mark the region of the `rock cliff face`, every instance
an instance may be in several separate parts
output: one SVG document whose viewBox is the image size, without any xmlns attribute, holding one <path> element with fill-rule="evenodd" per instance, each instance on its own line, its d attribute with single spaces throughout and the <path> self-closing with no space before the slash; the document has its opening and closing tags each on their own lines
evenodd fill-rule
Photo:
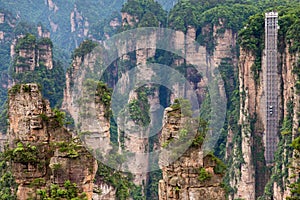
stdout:
<svg viewBox="0 0 300 200">
<path fill-rule="evenodd" d="M 42 65 L 46 67 L 47 69 L 51 70 L 53 67 L 53 62 L 52 43 L 49 38 L 41 38 L 39 42 L 36 41 L 35 36 L 28 35 L 26 36 L 22 36 L 18 38 L 16 44 L 18 48 L 16 50 L 16 47 L 13 42 L 11 49 L 12 49 L 11 56 L 14 57 L 16 63 L 15 64 L 15 71 L 16 73 L 20 73 L 28 71 L 34 71 L 35 68 L 40 66 Z M 32 40 L 29 41 L 29 37 L 32 37 Z"/>
<path fill-rule="evenodd" d="M 137 80 L 147 80 L 156 75 L 154 71 L 144 71 L 139 67 L 146 64 L 148 60 L 154 57 L 157 53 L 155 47 L 159 46 L 158 41 L 164 40 L 172 44 L 174 49 L 178 50 L 182 56 L 186 58 L 186 62 L 183 58 L 174 59 L 171 67 L 185 66 L 185 72 L 191 88 L 179 86 L 175 84 L 172 89 L 172 93 L 170 97 L 170 102 L 174 101 L 176 95 L 188 98 L 195 92 L 200 103 L 202 102 L 206 94 L 206 87 L 209 81 L 205 75 L 212 73 L 220 64 L 221 60 L 228 57 L 232 59 L 231 63 L 235 67 L 237 67 L 237 61 L 235 52 L 236 40 L 237 34 L 230 30 L 225 29 L 224 33 L 218 33 L 220 29 L 224 29 L 222 23 L 218 26 L 214 26 L 212 31 L 216 46 L 212 53 L 207 51 L 205 46 L 200 46 L 195 43 L 197 37 L 195 28 L 191 26 L 188 27 L 186 35 L 180 31 L 176 31 L 173 36 L 166 38 L 156 33 L 151 34 L 147 37 L 144 38 L 140 41 L 147 41 L 147 43 L 137 41 L 137 44 L 119 44 L 119 56 L 128 59 L 128 56 L 123 56 L 124 52 L 128 52 L 131 49 L 137 49 L 135 55 L 135 63 L 139 72 L 135 78 Z M 139 23 L 137 17 L 129 15 L 128 13 L 122 13 L 123 25 L 134 27 Z M 148 101 L 151 107 L 155 107 L 159 101 L 158 99 L 148 97 Z M 188 65 L 194 65 L 198 67 L 197 70 L 192 67 L 188 67 Z M 133 149 L 129 144 L 128 149 Z M 223 88 L 220 84 L 220 92 Z M 161 95 L 158 90 L 158 97 Z M 224 97 L 225 93 L 220 94 Z M 141 142 L 147 145 L 145 141 Z M 134 144 L 140 143 L 138 141 Z M 129 84 L 129 82 L 123 85 Z M 135 95 L 130 95 L 134 97 Z"/>
<path fill-rule="evenodd" d="M 253 67 L 256 57 L 249 51 L 241 49 L 239 60 L 239 77 L 241 98 L 240 105 L 240 114 L 241 136 L 240 147 L 236 146 L 233 149 L 232 155 L 242 155 L 242 163 L 237 156 L 234 159 L 239 169 L 235 170 L 235 176 L 231 180 L 231 186 L 237 190 L 234 198 L 256 199 L 264 194 L 264 188 L 269 180 L 271 187 L 267 186 L 268 190 L 275 199 L 285 199 L 289 194 L 289 189 L 287 186 L 290 182 L 294 182 L 289 178 L 294 173 L 292 169 L 288 169 L 287 165 L 291 162 L 292 166 L 294 162 L 292 158 L 275 158 L 276 164 L 272 173 L 270 166 L 266 166 L 264 159 L 265 136 L 266 124 L 265 114 L 266 110 L 265 105 L 265 90 L 266 84 L 264 75 L 266 71 L 265 59 L 265 55 L 262 55 L 262 69 L 259 73 L 258 77 L 254 77 Z M 279 81 L 278 84 L 279 94 L 278 99 L 279 103 L 280 119 L 277 121 L 282 121 L 290 115 L 293 120 L 292 138 L 294 138 L 297 133 L 299 117 L 297 113 L 299 110 L 299 95 L 296 94 L 295 86 L 297 78 L 292 72 L 297 62 L 297 55 L 289 54 L 289 44 L 284 49 L 278 56 L 279 65 L 277 77 Z M 286 140 L 284 135 L 278 135 L 277 140 L 282 140 L 276 154 L 286 156 L 292 152 L 286 149 L 281 152 L 280 148 L 284 148 L 290 141 Z M 283 171 L 281 175 L 275 170 Z M 276 177 L 277 181 L 269 177 Z M 292 113 L 289 113 L 291 109 L 292 107 Z"/>
<path fill-rule="evenodd" d="M 38 25 L 37 28 L 37 32 L 39 37 L 42 38 L 50 38 L 50 32 L 48 30 L 44 30 L 44 28 L 40 25 Z"/>
<path fill-rule="evenodd" d="M 176 31 L 172 37 L 168 38 L 164 38 L 155 32 L 151 33 L 140 40 L 136 41 L 119 42 L 117 52 L 119 60 L 113 63 L 115 69 L 111 72 L 110 76 L 114 76 L 111 80 L 121 77 L 118 81 L 123 83 L 118 83 L 121 91 L 125 92 L 126 88 L 131 84 L 131 81 L 150 80 L 152 76 L 156 76 L 156 72 L 149 68 L 144 67 L 150 59 L 155 57 L 157 52 L 156 46 L 159 46 L 159 41 L 164 40 L 168 40 L 174 47 L 174 49 L 180 49 L 182 54 L 189 62 L 187 64 L 193 64 L 200 67 L 203 74 L 212 73 L 220 64 L 223 58 L 231 57 L 233 65 L 236 61 L 234 51 L 236 40 L 236 33 L 226 29 L 224 33 L 214 34 L 216 45 L 212 55 L 206 50 L 205 46 L 199 46 L 195 44 L 196 36 L 196 31 L 194 27 L 189 27 L 186 35 L 180 31 Z M 81 57 L 75 57 L 70 70 L 66 76 L 66 86 L 63 103 L 63 109 L 67 110 L 77 122 L 81 118 L 85 125 L 84 119 L 79 116 L 80 111 L 76 105 L 76 96 L 75 92 L 83 90 L 83 84 L 85 75 L 90 71 L 94 71 L 96 65 L 102 65 L 101 60 L 99 64 L 99 58 L 105 60 L 105 55 L 94 52 Z M 126 151 L 133 152 L 147 152 L 149 147 L 149 142 L 147 138 L 149 134 L 149 129 L 135 129 L 135 132 L 130 132 L 135 123 L 129 115 L 119 121 L 132 127 L 126 127 L 122 130 L 119 126 L 118 133 L 119 140 L 125 135 L 124 139 L 119 147 Z M 180 96 L 190 97 L 195 92 L 201 103 L 206 95 L 206 89 L 208 80 L 204 76 L 203 79 L 198 71 L 191 67 L 186 67 L 186 72 L 191 88 L 184 88 L 177 85 L 170 89 L 174 90 L 173 94 Z M 154 87 L 150 84 L 145 87 L 153 89 L 152 93 L 147 96 L 147 103 L 150 108 L 149 115 L 154 121 L 156 118 L 156 112 L 159 112 L 160 106 L 160 95 L 163 95 L 156 86 Z M 109 144 L 109 120 L 103 118 L 99 119 L 104 127 L 102 135 L 103 144 Z M 121 65 L 125 62 L 129 62 L 134 65 L 139 73 L 136 73 L 135 77 L 129 77 L 126 67 Z M 133 27 L 138 21 L 127 13 L 122 13 L 123 23 Z M 140 185 L 147 182 L 148 174 L 136 174 L 134 177 L 134 182 Z M 146 171 L 150 164 L 144 160 L 137 161 L 139 170 Z M 138 91 L 130 91 L 128 104 L 138 99 Z M 184 59 L 180 58 L 175 60 L 171 67 L 176 67 L 185 63 Z M 214 26 L 214 33 L 224 27 L 220 26 Z M 169 103 L 173 101 L 176 97 L 171 94 Z M 113 87 L 117 84 L 112 81 L 110 84 Z M 146 138 L 136 137 L 136 135 L 142 136 Z M 77 89 L 73 89 L 74 84 Z M 136 166 L 131 166 L 131 168 L 136 168 Z M 223 92 L 221 95 L 226 96 Z M 221 84 L 220 91 L 222 91 Z"/>
<path fill-rule="evenodd" d="M 282 136 L 280 139 L 280 141 L 284 147 L 286 147 L 290 145 L 291 140 L 294 140 L 299 134 L 299 124 L 300 118 L 299 114 L 300 108 L 300 102 L 299 91 L 295 88 L 298 79 L 297 75 L 293 72 L 297 67 L 297 63 L 299 63 L 299 53 L 291 54 L 289 51 L 290 46 L 287 44 L 280 56 L 279 79 L 281 84 L 280 86 L 280 106 L 281 114 L 283 122 L 281 132 L 282 130 Z M 278 158 L 279 162 L 275 164 L 274 168 L 279 170 L 285 172 L 285 175 L 279 176 L 279 180 L 275 180 L 273 186 L 273 193 L 274 199 L 284 199 L 291 195 L 291 190 L 288 186 L 292 183 L 296 182 L 299 177 L 299 170 L 297 166 L 299 166 L 299 161 L 296 150 L 291 150 L 287 148 L 282 152 L 283 158 L 282 159 Z M 286 137 L 284 132 L 286 128 L 284 121 L 290 120 L 292 121 L 290 136 Z M 278 176 L 278 171 L 273 170 L 271 175 Z M 278 151 L 280 152 L 280 148 Z"/>
<path fill-rule="evenodd" d="M 198 199 L 219 200 L 225 200 L 225 191 L 221 186 L 223 174 L 217 174 L 215 169 L 219 163 L 210 155 L 205 156 L 201 146 L 194 147 L 194 146 L 188 149 L 179 159 L 166 166 L 161 166 L 162 169 L 163 179 L 159 181 L 159 199 L 164 200 L 172 199 L 173 200 L 194 200 Z M 180 131 L 186 124 L 186 119 L 182 119 L 182 115 L 180 115 L 180 109 L 166 108 L 164 115 L 164 119 L 160 142 L 163 148 L 165 143 L 171 142 L 170 140 L 180 137 Z M 160 155 L 160 163 L 164 163 L 164 157 Z"/>
<path fill-rule="evenodd" d="M 77 91 L 87 90 L 88 83 L 92 84 L 86 76 L 88 70 L 92 71 L 95 70 L 95 63 L 99 55 L 90 53 L 84 56 L 84 58 L 80 57 L 76 57 L 73 62 L 71 67 L 66 74 L 66 86 L 64 92 L 64 97 L 62 105 L 62 109 L 68 112 L 73 118 L 77 125 L 80 123 L 80 127 L 77 127 L 83 132 L 90 131 L 88 132 L 94 133 L 99 136 L 101 141 L 101 145 L 105 145 L 102 147 L 108 151 L 109 151 L 110 139 L 110 132 L 109 134 L 110 124 L 109 119 L 106 115 L 106 110 L 109 109 L 92 99 L 88 100 L 83 98 L 89 98 L 86 96 L 78 98 L 78 95 L 89 95 L 87 94 L 81 94 Z M 96 117 L 98 125 L 94 127 L 91 120 L 92 116 L 85 116 L 85 114 L 92 113 L 94 112 L 88 109 L 96 109 L 97 111 Z M 88 91 L 93 95 L 95 95 L 95 91 Z M 93 89 L 97 90 L 95 84 Z M 80 98 L 81 102 L 77 102 Z"/>
<path fill-rule="evenodd" d="M 16 20 L 12 15 L 12 14 L 4 10 L 0 10 L 0 24 L 1 28 L 0 33 L 0 44 L 2 53 L 1 54 L 0 64 L 2 71 L 1 70 L 0 85 L 0 90 L 2 94 L 6 97 L 6 89 L 12 85 L 12 80 L 10 79 L 7 71 L 3 71 L 3 69 L 7 69 L 10 64 L 9 59 L 10 61 L 10 49 L 11 41 L 13 40 L 14 36 L 13 30 L 16 24 Z M 0 133 L 0 149 L 3 150 L 5 144 L 6 138 L 6 124 L 5 122 L 2 126 Z M 0 100 L 0 104 L 3 105 L 6 100 L 6 98 Z M 2 121 L 7 121 L 6 119 L 2 118 Z"/>
<path fill-rule="evenodd" d="M 54 10 L 52 11 L 57 12 L 59 8 L 58 7 L 52 0 L 45 0 L 45 4 L 48 5 L 49 9 L 50 10 Z"/>
<path fill-rule="evenodd" d="M 9 109 L 8 113 L 10 126 L 8 132 L 10 154 L 12 162 L 11 165 L 13 174 L 19 186 L 17 195 L 20 200 L 31 198 L 37 198 L 36 193 L 38 189 L 50 190 L 50 185 L 53 184 L 63 187 L 65 182 L 68 181 L 77 185 L 80 193 L 86 192 L 88 199 L 92 199 L 93 187 L 93 183 L 97 167 L 96 162 L 92 156 L 82 145 L 77 139 L 72 138 L 72 134 L 62 127 L 62 116 L 59 110 L 52 112 L 48 101 L 43 99 L 37 85 L 35 84 L 27 84 L 25 85 L 16 85 L 10 90 L 9 97 Z"/>
<path fill-rule="evenodd" d="M 241 51 L 240 56 L 240 60 L 241 62 L 239 66 L 240 91 L 245 91 L 247 97 L 246 100 L 242 99 L 241 102 L 240 116 L 239 123 L 242 124 L 241 131 L 241 147 L 235 146 L 233 150 L 233 155 L 237 155 L 240 150 L 244 161 L 242 165 L 237 169 L 233 169 L 238 177 L 232 178 L 232 186 L 236 188 L 237 190 L 235 198 L 255 199 L 255 172 L 252 160 L 252 148 L 253 144 L 251 139 L 253 136 L 251 132 L 250 125 L 250 118 L 256 110 L 259 111 L 256 103 L 259 96 L 257 95 L 261 90 L 258 91 L 254 80 L 250 78 L 252 75 L 250 69 L 254 62 L 254 59 L 252 55 L 245 52 Z"/>
<path fill-rule="evenodd" d="M 2 31 L 0 31 L 0 40 L 3 40 L 4 38 L 4 32 Z"/>
<path fill-rule="evenodd" d="M 53 59 L 52 52 L 52 46 L 49 44 L 38 44 L 37 49 L 38 47 L 37 58 L 37 66 L 44 65 L 47 69 L 51 70 L 53 67 L 53 62 L 52 57 Z"/>
<path fill-rule="evenodd" d="M 123 13 L 122 14 L 122 25 L 123 27 L 127 25 L 131 26 L 132 27 L 139 22 L 139 19 L 135 16 L 133 16 L 125 12 Z"/>
<path fill-rule="evenodd" d="M 94 184 L 94 191 L 92 198 L 94 200 L 115 200 L 116 198 L 116 189 L 108 184 L 100 180 L 96 180 Z M 99 193 L 95 192 L 95 191 L 100 191 Z"/>
<path fill-rule="evenodd" d="M 76 33 L 77 37 L 80 38 L 85 38 L 88 36 L 89 28 L 89 23 L 80 13 L 77 9 L 76 4 L 75 4 L 73 9 L 70 15 L 71 33 Z M 76 46 L 78 46 L 78 42 L 76 39 Z"/>
<path fill-rule="evenodd" d="M 95 99 L 95 92 L 97 83 L 86 77 L 90 72 L 96 70 L 97 60 L 99 61 L 99 55 L 96 53 L 90 53 L 82 57 L 75 57 L 70 68 L 66 74 L 66 86 L 64 90 L 64 97 L 62 105 L 62 109 L 71 115 L 75 122 L 76 127 L 79 132 L 75 134 L 88 133 L 81 136 L 81 139 L 84 141 L 85 145 L 95 150 L 99 148 L 103 155 L 103 156 L 107 156 L 112 147 L 110 143 L 110 121 L 107 115 L 107 109 L 109 109 Z M 104 199 L 111 200 L 116 199 L 116 189 L 109 184 L 103 181 L 101 176 L 96 176 L 96 178 L 93 186 L 95 191 L 102 191 L 99 193 L 93 193 L 93 199 Z M 91 94 L 82 94 L 77 91 L 87 91 Z M 88 90 L 87 86 L 92 83 L 92 90 Z M 97 116 L 89 116 L 92 112 Z M 93 96 L 86 96 L 91 95 Z"/>
<path fill-rule="evenodd" d="M 1 65 L 5 66 L 6 65 L 9 63 L 9 61 L 8 63 L 10 53 L 9 48 L 11 44 L 15 37 L 14 29 L 15 29 L 17 23 L 17 19 L 9 12 L 5 10 L 1 10 L 0 13 L 0 24 L 2 28 L 1 27 L 0 34 L 0 41 L 2 52 L 3 50 L 2 56 L 3 60 L 1 61 Z"/>
<path fill-rule="evenodd" d="M 0 13 L 0 23 L 3 24 L 5 19 L 5 14 L 4 13 Z"/>
<path fill-rule="evenodd" d="M 230 184 L 234 191 L 231 199 L 237 198 L 256 199 L 263 194 L 268 181 L 274 172 L 271 172 L 270 167 L 265 165 L 264 156 L 264 148 L 265 114 L 265 78 L 263 74 L 266 70 L 265 61 L 265 55 L 262 55 L 262 69 L 256 78 L 253 71 L 253 67 L 256 57 L 251 52 L 241 48 L 239 59 L 237 59 L 236 44 L 237 34 L 231 30 L 219 31 L 225 28 L 221 25 L 212 27 L 215 46 L 213 51 L 209 51 L 202 46 L 196 46 L 193 42 L 196 38 L 196 30 L 192 27 L 188 27 L 186 35 L 178 30 L 172 38 L 168 38 L 175 47 L 181 49 L 191 63 L 203 62 L 204 66 L 209 66 L 212 70 L 220 66 L 226 58 L 233 68 L 234 73 L 238 72 L 240 99 L 239 122 L 240 131 L 229 129 L 227 144 L 227 157 L 233 157 L 233 164 L 229 167 L 230 179 Z M 295 85 L 298 79 L 292 72 L 298 61 L 298 55 L 290 54 L 288 44 L 278 56 L 280 65 L 277 76 L 281 84 L 278 84 L 279 91 L 280 111 L 280 122 L 289 115 L 289 104 L 293 106 L 292 116 L 293 120 L 292 137 L 296 138 L 298 126 L 299 96 L 296 92 Z M 202 193 L 202 187 L 215 187 L 221 178 L 217 175 L 211 180 L 217 180 L 216 182 L 207 184 L 195 183 L 195 190 L 189 192 L 188 185 L 198 176 L 195 171 L 185 174 L 186 169 L 204 167 L 208 172 L 213 166 L 202 161 L 188 166 L 175 164 L 170 167 L 163 168 L 164 179 L 160 183 L 160 198 L 163 199 L 167 197 L 177 199 L 183 198 L 184 194 L 190 194 L 190 199 Z M 155 75 L 154 71 L 145 70 L 142 66 L 148 63 L 147 61 L 155 56 L 157 49 L 148 49 L 142 42 L 119 44 L 118 53 L 120 60 L 133 62 L 140 71 L 134 79 L 138 80 L 149 79 Z M 290 194 L 288 183 L 293 182 L 296 171 L 292 169 L 287 169 L 287 162 L 296 167 L 296 161 L 289 159 L 282 164 L 276 165 L 274 169 L 288 171 L 286 175 L 280 176 L 279 181 L 273 181 L 271 185 L 273 197 L 282 200 Z M 134 152 L 146 152 L 149 144 L 148 140 L 131 137 L 131 135 L 147 135 L 147 131 L 136 129 L 137 133 L 126 134 L 122 148 Z M 191 82 L 200 102 L 204 99 L 206 86 L 208 80 L 204 77 Z M 94 66 L 96 55 L 91 54 L 84 57 L 84 59 L 76 58 L 73 63 L 73 68 L 75 72 L 83 62 L 85 66 Z M 187 163 L 193 163 L 192 161 L 197 159 L 201 150 L 197 149 L 191 149 L 181 158 Z M 64 104 L 69 112 L 79 113 L 73 108 L 71 89 L 66 89 Z M 147 96 L 147 100 L 150 107 L 157 108 L 160 94 L 158 90 L 154 90 L 154 95 Z M 123 24 L 134 26 L 138 21 L 126 13 L 122 13 Z M 153 33 L 150 38 L 143 38 L 147 41 L 149 46 L 156 46 L 161 36 Z M 130 84 L 129 73 L 116 70 L 122 73 L 122 88 Z M 147 175 L 135 175 L 135 183 L 140 184 L 147 179 Z M 174 87 L 174 91 L 180 94 L 189 94 L 186 88 Z M 70 73 L 67 77 L 67 88 L 70 88 L 75 76 Z M 173 66 L 181 66 L 184 62 L 183 58 L 174 59 Z M 137 92 L 130 92 L 129 101 L 137 100 Z M 132 125 L 134 122 L 128 117 L 122 121 Z M 179 171 L 184 177 L 176 177 L 172 180 L 169 176 L 175 176 Z M 109 127 L 109 121 L 102 117 L 101 121 Z M 107 128 L 103 137 L 109 139 L 109 133 Z M 138 49 L 130 55 L 125 53 L 133 49 Z M 288 155 L 291 151 L 285 150 L 282 155 Z M 192 75 L 193 71 L 187 70 L 187 76 Z M 145 168 L 149 165 L 145 162 L 140 167 Z M 119 63 L 115 62 L 115 66 L 120 69 Z M 119 130 L 119 137 L 125 133 Z M 203 28 L 203 36 L 208 29 Z M 174 101 L 175 97 L 171 95 L 170 100 Z M 73 83 L 79 84 L 80 78 Z M 104 188 L 111 188 L 107 184 Z M 288 145 L 287 141 L 282 145 Z M 184 184 L 180 188 L 178 184 Z M 112 74 L 117 77 L 116 72 Z"/>
</svg>

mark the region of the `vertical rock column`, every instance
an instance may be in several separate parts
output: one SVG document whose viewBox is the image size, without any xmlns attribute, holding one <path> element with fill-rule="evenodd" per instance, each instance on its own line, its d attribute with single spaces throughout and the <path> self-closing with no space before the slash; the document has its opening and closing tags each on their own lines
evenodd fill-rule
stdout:
<svg viewBox="0 0 300 200">
<path fill-rule="evenodd" d="M 159 181 L 159 200 L 196 200 L 200 199 L 215 200 L 225 200 L 225 192 L 221 185 L 223 175 L 215 173 L 215 168 L 218 164 L 216 159 L 211 155 L 204 156 L 201 146 L 192 146 L 175 161 L 166 165 L 166 159 L 162 154 L 160 157 L 160 166 L 162 170 L 163 179 Z M 161 147 L 165 149 L 165 144 L 180 137 L 180 129 L 184 127 L 186 119 L 181 119 L 180 109 L 166 108 L 164 115 L 163 127 L 160 140 Z M 204 173 L 206 177 L 201 177 Z"/>
<path fill-rule="evenodd" d="M 52 112 L 50 106 L 49 101 L 43 99 L 41 93 L 36 84 L 28 84 L 24 85 L 16 85 L 9 91 L 9 108 L 8 113 L 10 126 L 8 132 L 9 146 L 12 164 L 12 171 L 18 185 L 17 199 L 24 200 L 30 198 L 37 198 L 36 193 L 38 189 L 42 189 L 49 190 L 52 183 L 62 187 L 67 180 L 77 185 L 79 192 L 86 192 L 88 199 L 91 199 L 93 190 L 93 182 L 97 168 L 96 162 L 90 153 L 83 147 L 81 143 L 72 137 L 72 134 L 67 131 L 62 125 L 58 115 Z"/>
</svg>

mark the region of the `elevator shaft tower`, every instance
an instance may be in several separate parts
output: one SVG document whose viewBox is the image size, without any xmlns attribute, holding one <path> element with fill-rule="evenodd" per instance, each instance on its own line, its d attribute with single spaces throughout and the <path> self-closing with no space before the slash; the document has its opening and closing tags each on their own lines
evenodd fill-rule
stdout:
<svg viewBox="0 0 300 200">
<path fill-rule="evenodd" d="M 266 108 L 266 116 L 265 145 L 265 159 L 267 165 L 272 165 L 274 160 L 274 155 L 277 148 L 278 140 L 278 98 L 279 94 L 278 87 L 278 74 L 277 51 L 278 53 L 277 46 L 277 36 L 279 27 L 278 24 L 278 12 L 269 12 L 265 14 L 265 43 L 266 65 L 265 80 Z"/>
</svg>

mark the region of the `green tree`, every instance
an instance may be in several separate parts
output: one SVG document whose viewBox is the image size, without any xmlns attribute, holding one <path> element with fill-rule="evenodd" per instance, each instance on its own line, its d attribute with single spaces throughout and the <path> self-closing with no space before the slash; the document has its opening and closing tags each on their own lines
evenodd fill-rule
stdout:
<svg viewBox="0 0 300 200">
<path fill-rule="evenodd" d="M 7 161 L 3 153 L 0 153 L 0 195 L 1 199 L 6 200 L 16 200 L 17 185 L 13 176 L 11 172 L 10 166 L 9 166 Z"/>
</svg>

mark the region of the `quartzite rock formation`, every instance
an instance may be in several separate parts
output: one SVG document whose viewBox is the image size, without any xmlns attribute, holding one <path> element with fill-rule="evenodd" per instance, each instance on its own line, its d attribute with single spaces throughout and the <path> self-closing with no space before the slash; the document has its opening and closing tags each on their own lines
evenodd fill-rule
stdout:
<svg viewBox="0 0 300 200">
<path fill-rule="evenodd" d="M 67 180 L 77 185 L 80 192 L 86 192 L 88 199 L 92 199 L 94 177 L 97 169 L 96 161 L 92 156 L 81 144 L 78 139 L 72 138 L 72 134 L 67 131 L 61 124 L 61 111 L 52 111 L 48 101 L 43 99 L 37 84 L 27 84 L 25 85 L 16 85 L 10 90 L 9 99 L 9 108 L 8 112 L 10 125 L 8 130 L 9 148 L 12 154 L 11 158 L 12 162 L 11 165 L 13 174 L 18 184 L 17 199 L 24 200 L 31 197 L 36 198 L 36 193 L 37 189 L 49 189 L 51 184 L 56 184 L 62 187 Z"/>
</svg>

